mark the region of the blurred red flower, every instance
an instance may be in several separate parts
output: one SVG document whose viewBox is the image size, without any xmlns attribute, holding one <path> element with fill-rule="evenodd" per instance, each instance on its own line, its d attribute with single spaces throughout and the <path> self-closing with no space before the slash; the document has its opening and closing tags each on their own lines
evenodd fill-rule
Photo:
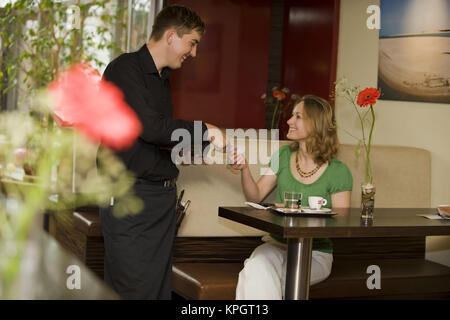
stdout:
<svg viewBox="0 0 450 320">
<path fill-rule="evenodd" d="M 265 105 L 268 112 L 272 114 L 272 118 L 271 123 L 269 129 L 277 129 L 279 124 L 280 118 L 287 104 L 285 101 L 289 92 L 289 89 L 285 87 L 280 90 L 278 86 L 274 86 L 271 90 L 272 93 L 267 95 L 264 92 L 261 97 L 261 98 Z"/>
<path fill-rule="evenodd" d="M 357 99 L 357 103 L 360 107 L 364 107 L 370 105 L 374 105 L 379 97 L 380 97 L 380 92 L 375 88 L 366 88 L 360 92 Z"/>
<path fill-rule="evenodd" d="M 70 68 L 58 76 L 48 87 L 52 101 L 52 109 L 56 120 L 61 127 L 72 126 L 82 132 L 93 142 L 98 142 L 115 149 L 122 149 L 131 146 L 142 130 L 142 126 L 136 114 L 125 102 L 121 91 L 112 83 L 102 80 L 99 73 L 86 64 L 78 64 Z"/>
<path fill-rule="evenodd" d="M 273 97 L 281 101 L 285 99 L 286 98 L 286 94 L 280 90 L 274 90 L 273 93 Z"/>
</svg>

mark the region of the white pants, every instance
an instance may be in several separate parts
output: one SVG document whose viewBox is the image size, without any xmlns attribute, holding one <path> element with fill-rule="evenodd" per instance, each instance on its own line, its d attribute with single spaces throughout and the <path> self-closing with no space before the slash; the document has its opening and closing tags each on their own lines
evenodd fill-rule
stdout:
<svg viewBox="0 0 450 320">
<path fill-rule="evenodd" d="M 248 259 L 245 260 L 244 267 L 240 273 L 236 290 L 236 300 L 280 300 L 284 298 L 286 274 L 286 269 L 287 251 L 285 247 L 269 243 L 264 243 L 256 248 Z M 312 285 L 324 280 L 330 275 L 333 259 L 332 254 L 325 253 L 318 251 L 312 251 L 311 271 L 310 284 Z"/>
</svg>

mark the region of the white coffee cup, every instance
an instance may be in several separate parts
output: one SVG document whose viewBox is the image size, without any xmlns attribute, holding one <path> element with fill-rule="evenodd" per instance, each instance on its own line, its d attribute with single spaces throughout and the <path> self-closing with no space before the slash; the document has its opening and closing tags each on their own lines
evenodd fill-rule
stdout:
<svg viewBox="0 0 450 320">
<path fill-rule="evenodd" d="M 321 197 L 317 196 L 309 196 L 308 199 L 309 207 L 312 209 L 318 210 L 322 208 L 321 207 L 326 205 L 327 204 L 327 200 Z"/>
</svg>

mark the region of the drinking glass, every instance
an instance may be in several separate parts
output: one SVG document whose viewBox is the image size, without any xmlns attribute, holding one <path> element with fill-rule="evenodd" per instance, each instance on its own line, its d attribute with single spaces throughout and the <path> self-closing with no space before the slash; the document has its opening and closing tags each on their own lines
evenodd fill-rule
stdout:
<svg viewBox="0 0 450 320">
<path fill-rule="evenodd" d="M 291 191 L 288 191 L 284 192 L 284 207 L 287 208 L 296 210 L 301 208 L 302 198 L 302 194 L 301 192 Z"/>
</svg>

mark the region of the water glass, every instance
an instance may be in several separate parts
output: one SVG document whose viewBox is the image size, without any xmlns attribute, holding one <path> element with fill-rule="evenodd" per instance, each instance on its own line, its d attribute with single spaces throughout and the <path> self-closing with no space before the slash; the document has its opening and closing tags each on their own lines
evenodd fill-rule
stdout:
<svg viewBox="0 0 450 320">
<path fill-rule="evenodd" d="M 301 192 L 291 191 L 287 191 L 285 192 L 284 193 L 284 206 L 285 208 L 294 209 L 299 209 L 301 208 L 302 198 L 302 194 Z"/>
</svg>

